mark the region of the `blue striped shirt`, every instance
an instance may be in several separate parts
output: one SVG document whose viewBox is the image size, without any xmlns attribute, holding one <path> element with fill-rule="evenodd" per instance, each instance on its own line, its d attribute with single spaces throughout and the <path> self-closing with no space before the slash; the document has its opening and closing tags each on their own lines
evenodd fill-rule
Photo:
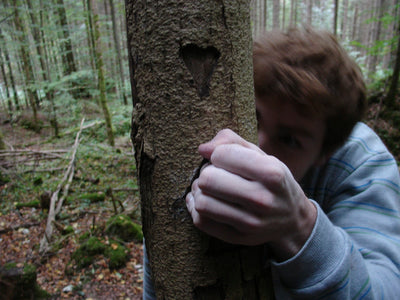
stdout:
<svg viewBox="0 0 400 300">
<path fill-rule="evenodd" d="M 325 165 L 310 172 L 301 183 L 306 194 L 317 205 L 318 215 L 312 234 L 300 252 L 294 257 L 282 263 L 272 262 L 275 292 L 278 299 L 400 299 L 400 177 L 397 163 L 377 135 L 366 124 L 358 123 L 345 145 L 338 150 Z"/>
</svg>

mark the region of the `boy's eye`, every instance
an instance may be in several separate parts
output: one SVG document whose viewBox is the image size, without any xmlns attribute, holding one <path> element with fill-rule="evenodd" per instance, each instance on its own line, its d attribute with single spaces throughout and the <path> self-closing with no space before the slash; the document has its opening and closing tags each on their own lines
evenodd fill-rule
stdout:
<svg viewBox="0 0 400 300">
<path fill-rule="evenodd" d="M 288 147 L 293 149 L 297 149 L 301 148 L 301 145 L 298 139 L 292 135 L 288 134 L 283 134 L 278 137 L 280 142 Z"/>
</svg>

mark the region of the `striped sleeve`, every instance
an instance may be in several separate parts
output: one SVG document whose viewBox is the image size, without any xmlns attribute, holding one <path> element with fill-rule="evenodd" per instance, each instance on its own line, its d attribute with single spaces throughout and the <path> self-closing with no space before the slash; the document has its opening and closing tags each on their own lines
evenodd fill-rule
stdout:
<svg viewBox="0 0 400 300">
<path fill-rule="evenodd" d="M 300 252 L 290 260 L 272 265 L 276 281 L 277 298 L 302 299 L 397 299 L 400 293 L 400 179 L 397 163 L 376 135 L 365 125 L 359 124 L 344 147 L 334 155 L 325 168 L 318 171 L 304 188 L 313 198 L 318 209 L 317 222 L 309 239 Z"/>
</svg>

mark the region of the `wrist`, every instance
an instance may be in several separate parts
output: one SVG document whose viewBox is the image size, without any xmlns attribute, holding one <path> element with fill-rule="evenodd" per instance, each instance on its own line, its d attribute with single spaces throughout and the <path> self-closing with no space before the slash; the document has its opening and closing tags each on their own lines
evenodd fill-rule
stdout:
<svg viewBox="0 0 400 300">
<path fill-rule="evenodd" d="M 307 241 L 311 234 L 316 222 L 317 216 L 317 209 L 313 203 L 307 197 L 303 203 L 305 204 L 299 211 L 291 228 L 287 230 L 286 234 L 283 234 L 281 239 L 271 242 L 270 245 L 271 250 L 274 257 L 278 262 L 281 262 L 289 259 L 296 255 L 303 247 Z"/>
</svg>

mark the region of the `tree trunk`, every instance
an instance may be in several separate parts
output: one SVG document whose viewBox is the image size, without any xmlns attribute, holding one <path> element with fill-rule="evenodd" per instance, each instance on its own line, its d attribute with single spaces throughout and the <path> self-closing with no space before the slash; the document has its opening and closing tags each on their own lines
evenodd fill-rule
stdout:
<svg viewBox="0 0 400 300">
<path fill-rule="evenodd" d="M 338 17 L 338 12 L 339 0 L 334 0 L 334 11 L 333 28 L 333 33 L 336 37 L 337 33 L 337 29 Z"/>
<path fill-rule="evenodd" d="M 6 98 L 8 109 L 8 113 L 11 120 L 12 117 L 13 107 L 10 95 L 10 91 L 7 77 L 4 64 L 3 57 L 1 49 L 0 50 L 0 66 L 1 72 L 4 82 L 4 84 L 6 92 Z"/>
<path fill-rule="evenodd" d="M 4 52 L 5 58 L 7 65 L 9 73 L 11 85 L 13 92 L 14 104 L 17 111 L 21 110 L 20 109 L 20 105 L 19 102 L 18 93 L 16 87 L 15 81 L 13 73 L 10 59 L 7 48 L 4 48 Z"/>
<path fill-rule="evenodd" d="M 106 126 L 107 136 L 108 142 L 110 146 L 114 147 L 114 136 L 112 128 L 111 116 L 108 108 L 106 94 L 106 84 L 104 76 L 104 67 L 102 53 L 102 49 L 100 39 L 99 16 L 97 15 L 96 8 L 96 2 L 93 0 L 88 0 L 88 7 L 93 10 L 88 12 L 93 15 L 93 23 L 94 37 L 93 37 L 95 53 L 95 58 L 97 73 L 97 79 L 99 91 L 100 92 L 99 99 L 99 103 L 103 112 L 105 122 Z"/>
<path fill-rule="evenodd" d="M 105 120 L 108 142 L 111 147 L 115 145 L 112 127 L 111 116 L 108 108 L 106 96 L 106 90 L 104 72 L 104 68 L 102 56 L 102 51 L 100 39 L 100 33 L 98 21 L 98 16 L 96 11 L 95 2 L 94 0 L 88 0 L 88 2 L 93 1 L 87 6 L 92 8 L 92 12 L 89 11 L 89 13 L 93 13 L 94 44 L 95 52 L 95 59 L 98 78 L 98 86 L 100 94 L 99 97 L 99 103 L 102 109 Z"/>
<path fill-rule="evenodd" d="M 128 104 L 126 95 L 125 90 L 125 80 L 123 72 L 122 61 L 122 59 L 120 47 L 120 41 L 119 34 L 117 28 L 117 24 L 115 16 L 115 11 L 114 2 L 113 0 L 109 0 L 109 1 L 111 12 L 112 21 L 113 35 L 115 47 L 117 59 L 117 64 L 119 77 L 119 81 L 118 87 L 119 93 L 122 97 L 124 105 Z"/>
<path fill-rule="evenodd" d="M 51 81 L 48 72 L 48 67 L 45 60 L 46 56 L 44 51 L 42 47 L 42 38 L 41 33 L 39 29 L 38 24 L 36 17 L 34 13 L 34 9 L 32 5 L 31 0 L 26 0 L 32 25 L 31 28 L 33 37 L 35 41 L 37 54 L 38 54 L 41 68 L 41 74 L 44 82 L 47 84 L 44 89 L 45 91 L 46 100 L 48 100 L 52 108 L 52 112 L 51 123 L 54 130 L 54 134 L 57 138 L 58 134 L 58 125 L 57 118 L 55 112 L 55 105 L 53 97 L 53 93 L 48 89 Z"/>
<path fill-rule="evenodd" d="M 279 19 L 280 13 L 280 0 L 273 0 L 273 28 L 275 29 L 279 29 L 280 27 L 280 21 L 279 23 L 280 17 Z"/>
<path fill-rule="evenodd" d="M 385 102 L 386 106 L 391 110 L 397 110 L 396 103 L 396 97 L 398 86 L 399 77 L 400 69 L 400 21 L 399 19 L 398 30 L 398 40 L 397 49 L 394 68 L 391 82 L 388 93 L 386 97 Z"/>
<path fill-rule="evenodd" d="M 375 28 L 373 37 L 371 41 L 370 47 L 373 49 L 369 59 L 368 69 L 369 77 L 370 77 L 375 73 L 378 60 L 378 53 L 379 51 L 376 46 L 377 43 L 380 39 L 382 27 L 382 19 L 385 11 L 384 9 L 385 5 L 385 1 L 383 0 L 378 0 L 377 7 L 378 11 L 377 16 L 378 20 L 375 23 Z"/>
<path fill-rule="evenodd" d="M 64 0 L 57 0 L 58 7 L 57 12 L 58 10 L 60 24 L 62 28 L 62 48 L 61 46 L 62 52 L 62 59 L 63 65 L 64 75 L 69 75 L 74 72 L 76 72 L 76 69 L 72 45 L 69 32 L 67 19 L 66 12 L 64 4 Z"/>
<path fill-rule="evenodd" d="M 210 140 L 220 129 L 229 127 L 253 143 L 257 140 L 251 60 L 251 37 L 248 0 L 223 2 L 194 0 L 190 1 L 174 0 L 162 1 L 126 0 L 128 45 L 134 110 L 132 120 L 132 141 L 134 145 L 141 196 L 143 229 L 158 299 L 269 299 L 271 294 L 269 270 L 263 269 L 262 257 L 263 247 L 246 247 L 229 245 L 208 237 L 194 227 L 185 206 L 185 198 L 202 160 L 197 153 L 199 143 Z"/>
<path fill-rule="evenodd" d="M 313 1 L 311 0 L 307 0 L 307 24 L 308 26 L 312 26 L 312 15 Z"/>
<path fill-rule="evenodd" d="M 268 11 L 268 0 L 262 0 L 263 2 L 263 31 L 266 31 L 267 29 L 267 21 L 268 15 L 267 17 Z"/>
<path fill-rule="evenodd" d="M 87 38 L 87 42 L 89 50 L 90 64 L 93 71 L 94 72 L 96 71 L 95 62 L 94 56 L 95 57 L 94 51 L 93 34 L 92 21 L 91 8 L 87 6 L 91 4 L 86 0 L 82 0 L 82 2 L 86 17 L 85 18 L 85 23 Z"/>
<path fill-rule="evenodd" d="M 282 20 L 281 27 L 282 29 L 285 28 L 286 18 L 286 1 L 283 1 L 282 4 Z"/>
<path fill-rule="evenodd" d="M 33 116 L 35 123 L 37 122 L 37 102 L 38 102 L 36 90 L 34 90 L 32 86 L 34 82 L 33 68 L 31 62 L 29 51 L 29 47 L 27 47 L 27 36 L 26 31 L 19 14 L 20 1 L 17 0 L 15 4 L 14 15 L 14 21 L 16 30 L 18 33 L 18 38 L 20 43 L 19 50 L 22 62 L 22 70 L 25 77 L 25 83 L 27 86 L 26 90 L 27 92 L 27 99 L 31 108 L 32 108 Z"/>
<path fill-rule="evenodd" d="M 354 5 L 353 14 L 352 29 L 351 36 L 351 40 L 356 40 L 356 39 L 358 36 L 358 12 L 359 6 L 357 2 L 352 5 Z"/>
<path fill-rule="evenodd" d="M 348 9 L 349 1 L 347 0 L 343 0 L 343 8 L 341 26 L 341 33 L 340 35 L 342 40 L 346 40 L 347 38 L 348 17 Z"/>
</svg>

